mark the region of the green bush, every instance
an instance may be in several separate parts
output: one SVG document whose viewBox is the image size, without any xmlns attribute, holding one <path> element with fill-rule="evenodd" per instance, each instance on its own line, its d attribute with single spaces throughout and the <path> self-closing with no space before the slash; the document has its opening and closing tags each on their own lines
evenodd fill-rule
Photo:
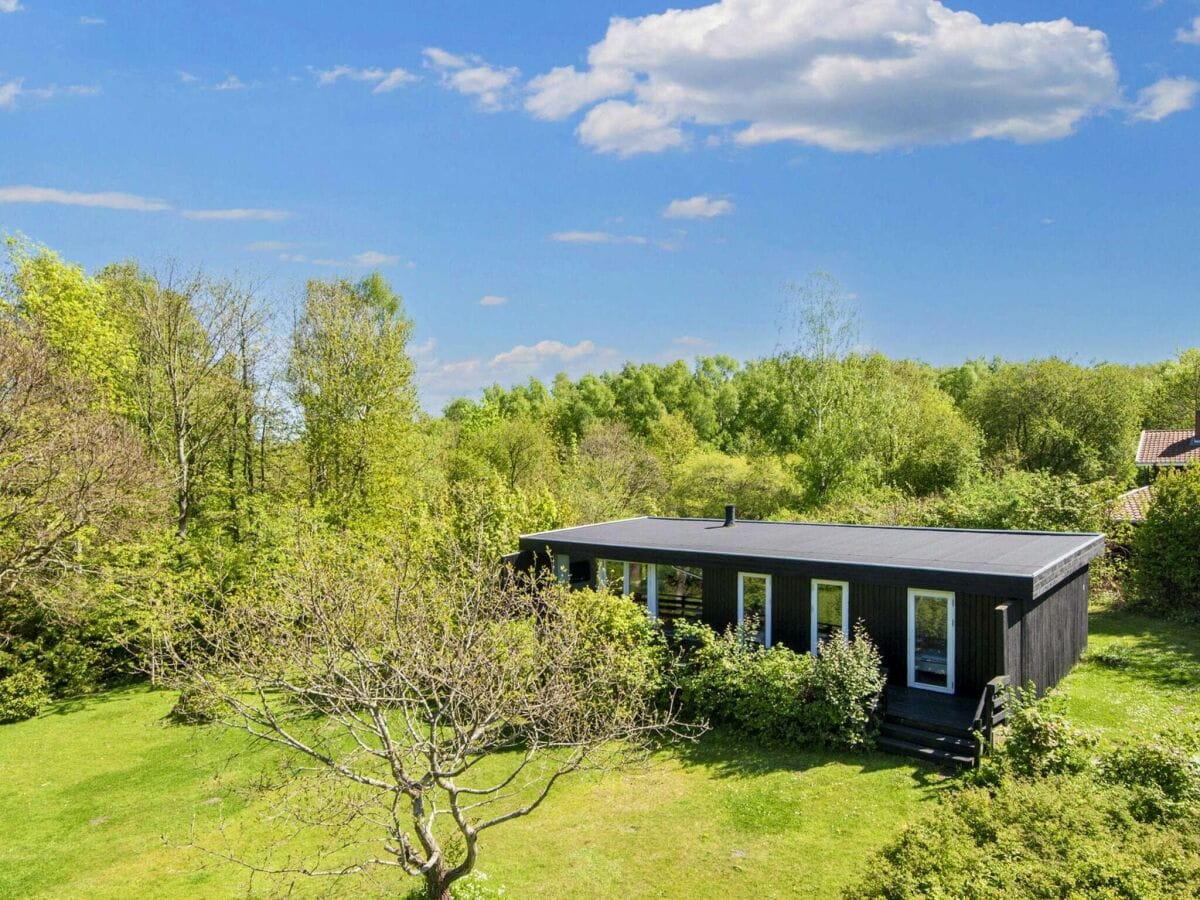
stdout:
<svg viewBox="0 0 1200 900">
<path fill-rule="evenodd" d="M 7 676 L 0 678 L 0 723 L 10 723 L 30 718 L 38 714 L 51 699 L 47 689 L 46 677 L 38 670 L 31 666 L 26 666 Z"/>
<path fill-rule="evenodd" d="M 1139 821 L 1154 822 L 1176 819 L 1183 815 L 1191 804 L 1200 799 L 1200 761 L 1187 750 L 1160 740 L 1124 746 L 1105 754 L 1100 761 L 1099 771 L 1103 781 L 1128 787 L 1134 795 L 1131 810 Z"/>
<path fill-rule="evenodd" d="M 678 623 L 675 637 L 695 646 L 684 662 L 679 678 L 685 710 L 691 716 L 734 727 L 745 733 L 788 744 L 851 748 L 867 747 L 873 744 L 878 698 L 884 684 L 879 653 L 860 626 L 853 640 L 845 644 L 838 635 L 822 643 L 818 657 L 796 653 L 780 645 L 764 650 L 753 641 L 754 623 L 718 634 L 706 625 Z"/>
<path fill-rule="evenodd" d="M 1089 767 L 1096 744 L 1094 736 L 1078 729 L 1069 722 L 1064 710 L 1065 699 L 1057 695 L 1050 695 L 1039 700 L 1031 688 L 1013 690 L 1010 696 L 1010 712 L 1000 749 L 989 758 L 988 765 L 1025 778 L 1038 778 L 1053 775 L 1067 775 L 1080 773 Z"/>
<path fill-rule="evenodd" d="M 1154 497 L 1145 520 L 1136 531 L 1133 544 L 1134 554 L 1131 576 L 1133 604 L 1153 611 L 1175 614 L 1192 620 L 1200 618 L 1200 490 L 1200 465 L 1192 465 L 1179 472 L 1164 472 L 1155 480 Z"/>
<path fill-rule="evenodd" d="M 1028 898 L 1159 898 L 1195 896 L 1200 889 L 1200 809 L 1193 803 L 1169 826 L 1140 820 L 1134 813 L 1136 797 L 1123 788 L 1106 785 L 1085 773 L 1033 779 L 1005 778 L 995 789 L 967 788 L 945 794 L 935 813 L 912 825 L 869 863 L 867 876 L 843 895 L 856 898 Z"/>
</svg>

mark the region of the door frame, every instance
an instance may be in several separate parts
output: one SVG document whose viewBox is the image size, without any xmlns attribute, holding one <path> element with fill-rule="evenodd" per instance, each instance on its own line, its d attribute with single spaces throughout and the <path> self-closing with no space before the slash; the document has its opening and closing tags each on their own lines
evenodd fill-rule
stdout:
<svg viewBox="0 0 1200 900">
<path fill-rule="evenodd" d="M 772 644 L 772 576 L 768 573 L 738 571 L 737 601 L 737 622 L 740 627 L 744 617 L 744 579 L 750 577 L 765 580 L 765 605 L 763 626 L 764 630 L 764 647 L 769 648 Z"/>
<path fill-rule="evenodd" d="M 913 588 L 909 588 L 907 594 L 907 644 L 906 648 L 907 668 L 907 687 L 948 694 L 955 694 L 955 679 L 956 656 L 955 652 L 956 634 L 955 595 L 953 591 Z M 947 674 L 945 687 L 916 682 L 915 639 L 915 600 L 917 596 L 923 596 L 943 599 L 947 600 Z"/>
</svg>

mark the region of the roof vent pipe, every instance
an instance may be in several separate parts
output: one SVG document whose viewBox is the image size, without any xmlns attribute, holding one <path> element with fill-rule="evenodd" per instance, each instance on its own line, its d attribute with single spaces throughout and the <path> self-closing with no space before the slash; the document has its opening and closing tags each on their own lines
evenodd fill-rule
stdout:
<svg viewBox="0 0 1200 900">
<path fill-rule="evenodd" d="M 735 525 L 736 521 L 736 507 L 732 504 L 727 504 L 725 507 L 725 518 L 723 527 L 731 527 Z"/>
</svg>

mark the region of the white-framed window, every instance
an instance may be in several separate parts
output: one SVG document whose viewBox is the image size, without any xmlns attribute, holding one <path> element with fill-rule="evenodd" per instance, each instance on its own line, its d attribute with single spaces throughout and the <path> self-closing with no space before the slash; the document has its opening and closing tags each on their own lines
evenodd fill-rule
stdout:
<svg viewBox="0 0 1200 900">
<path fill-rule="evenodd" d="M 950 694 L 955 692 L 955 594 L 949 591 L 930 589 L 908 589 L 908 637 L 907 682 L 910 687 Z"/>
<path fill-rule="evenodd" d="M 654 567 L 645 563 L 597 559 L 596 570 L 597 587 L 621 594 L 650 610 L 652 572 Z"/>
<path fill-rule="evenodd" d="M 670 564 L 657 564 L 650 567 L 653 575 L 652 599 L 653 615 L 668 623 L 680 618 L 698 620 L 701 616 L 703 600 L 703 568 Z"/>
<path fill-rule="evenodd" d="M 756 640 L 765 647 L 771 647 L 771 600 L 772 580 L 769 574 L 738 572 L 738 603 L 737 620 L 739 624 L 743 623 L 747 616 L 754 616 L 758 621 Z"/>
<path fill-rule="evenodd" d="M 553 558 L 554 570 L 555 577 L 558 582 L 569 587 L 571 583 L 571 560 L 568 554 L 555 554 Z"/>
<path fill-rule="evenodd" d="M 810 651 L 815 654 L 821 641 L 827 639 L 836 631 L 840 631 L 843 642 L 848 642 L 850 632 L 849 609 L 849 582 L 818 579 L 813 579 L 811 591 L 811 618 Z"/>
</svg>

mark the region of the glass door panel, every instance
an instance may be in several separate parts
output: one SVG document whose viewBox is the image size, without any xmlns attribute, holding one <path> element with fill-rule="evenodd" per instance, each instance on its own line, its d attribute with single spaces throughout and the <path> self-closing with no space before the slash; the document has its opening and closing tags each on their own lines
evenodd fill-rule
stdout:
<svg viewBox="0 0 1200 900">
<path fill-rule="evenodd" d="M 946 593 L 914 591 L 909 594 L 909 685 L 950 693 L 954 691 L 954 639 L 953 618 L 954 596 Z"/>
</svg>

